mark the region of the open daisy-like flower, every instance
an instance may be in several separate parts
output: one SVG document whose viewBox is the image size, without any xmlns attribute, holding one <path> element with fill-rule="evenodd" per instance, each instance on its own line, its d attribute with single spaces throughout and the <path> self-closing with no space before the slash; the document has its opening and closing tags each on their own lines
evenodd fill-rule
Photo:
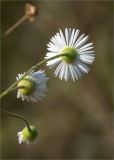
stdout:
<svg viewBox="0 0 114 160">
<path fill-rule="evenodd" d="M 72 79 L 73 81 L 77 80 L 82 77 L 83 74 L 88 73 L 89 69 L 89 65 L 92 64 L 95 58 L 95 55 L 93 49 L 93 43 L 86 43 L 88 39 L 88 36 L 85 36 L 85 34 L 83 34 L 79 36 L 80 31 L 77 29 L 67 29 L 66 27 L 64 35 L 60 28 L 59 32 L 57 34 L 51 38 L 51 42 L 50 42 L 47 44 L 49 53 L 48 51 L 46 54 L 45 60 L 46 59 L 47 59 L 60 54 L 64 54 L 67 53 L 67 55 L 66 56 L 62 56 L 58 58 L 51 60 L 47 62 L 47 66 L 48 66 L 51 68 L 57 65 L 57 67 L 54 73 L 55 77 L 60 76 L 58 77 L 62 80 L 63 78 L 66 82 L 68 79 Z"/>
<path fill-rule="evenodd" d="M 38 132 L 36 127 L 35 126 L 31 126 L 30 124 L 30 129 L 29 129 L 26 127 L 20 132 L 17 133 L 19 144 L 23 143 L 21 142 L 29 144 L 32 143 L 36 142 L 38 137 Z"/>
<path fill-rule="evenodd" d="M 23 74 L 18 74 L 18 77 L 16 77 L 17 81 L 18 81 L 20 82 L 18 82 L 17 87 L 18 87 L 17 98 L 22 98 L 23 102 L 26 98 L 27 101 L 31 101 L 35 102 L 39 100 L 43 97 L 45 96 L 45 91 L 46 93 L 47 89 L 46 83 L 48 79 L 49 81 L 49 78 L 43 73 L 45 72 L 40 70 L 37 72 L 35 72 L 28 75 L 23 78 L 23 79 L 19 81 L 20 80 L 19 79 L 23 77 L 25 73 Z"/>
</svg>

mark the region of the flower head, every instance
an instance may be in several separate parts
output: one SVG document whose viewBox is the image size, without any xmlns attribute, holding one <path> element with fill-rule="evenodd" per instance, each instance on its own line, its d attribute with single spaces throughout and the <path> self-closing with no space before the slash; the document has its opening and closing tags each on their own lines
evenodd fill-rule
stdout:
<svg viewBox="0 0 114 160">
<path fill-rule="evenodd" d="M 40 71 L 32 73 L 26 76 L 21 80 L 19 82 L 20 77 L 21 79 L 23 75 L 24 77 L 25 72 L 24 74 L 18 74 L 18 77 L 16 77 L 17 81 L 19 81 L 17 85 L 18 87 L 17 98 L 22 98 L 23 102 L 26 98 L 27 101 L 31 101 L 30 100 L 35 102 L 41 99 L 41 97 L 43 97 L 46 95 L 44 94 L 47 90 L 47 88 L 46 83 L 49 78 L 45 76 L 47 75 L 44 74 L 44 71 L 41 71 L 40 69 Z"/>
<path fill-rule="evenodd" d="M 35 126 L 31 126 L 30 124 L 30 129 L 29 129 L 26 127 L 20 132 L 17 133 L 19 144 L 21 144 L 23 142 L 28 144 L 34 142 L 38 141 L 37 140 L 38 134 L 38 132 Z"/>
<path fill-rule="evenodd" d="M 89 69 L 89 65 L 92 64 L 95 58 L 95 55 L 93 49 L 93 43 L 86 43 L 88 39 L 88 36 L 85 36 L 85 34 L 83 34 L 79 36 L 79 32 L 81 32 L 77 29 L 67 29 L 66 27 L 64 35 L 60 28 L 59 32 L 56 35 L 51 38 L 51 42 L 50 42 L 47 44 L 49 53 L 48 51 L 46 54 L 45 60 L 46 59 L 47 59 L 60 54 L 64 54 L 67 53 L 67 55 L 66 56 L 62 56 L 58 58 L 51 60 L 47 62 L 47 66 L 48 66 L 51 68 L 57 65 L 58 65 L 54 73 L 55 77 L 59 76 L 60 80 L 65 79 L 66 82 L 68 79 L 72 79 L 74 82 L 76 78 L 77 80 L 82 77 L 83 74 L 88 73 Z"/>
</svg>

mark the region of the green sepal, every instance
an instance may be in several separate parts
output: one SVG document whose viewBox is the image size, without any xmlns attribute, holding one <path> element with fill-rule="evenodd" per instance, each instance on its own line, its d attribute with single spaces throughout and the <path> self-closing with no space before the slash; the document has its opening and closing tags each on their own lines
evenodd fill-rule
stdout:
<svg viewBox="0 0 114 160">
<path fill-rule="evenodd" d="M 77 54 L 76 50 L 72 47 L 66 47 L 62 50 L 61 54 L 68 53 L 65 57 L 64 55 L 61 59 L 65 62 L 68 63 L 73 63 L 75 61 Z"/>
</svg>

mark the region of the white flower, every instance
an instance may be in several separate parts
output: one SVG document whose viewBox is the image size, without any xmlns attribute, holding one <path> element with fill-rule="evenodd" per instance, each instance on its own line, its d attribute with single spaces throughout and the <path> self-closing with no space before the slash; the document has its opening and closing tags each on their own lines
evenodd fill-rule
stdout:
<svg viewBox="0 0 114 160">
<path fill-rule="evenodd" d="M 19 144 L 21 144 L 23 142 L 28 144 L 31 143 L 36 142 L 38 137 L 38 132 L 35 126 L 28 126 L 31 128 L 29 129 L 26 127 L 20 132 L 17 133 Z"/>
<path fill-rule="evenodd" d="M 41 99 L 41 97 L 43 97 L 46 95 L 44 94 L 47 90 L 47 88 L 46 83 L 49 78 L 45 76 L 47 75 L 44 74 L 44 71 L 38 70 L 40 71 L 36 72 L 30 74 L 26 76 L 21 80 L 19 82 L 20 77 L 21 79 L 23 75 L 24 77 L 25 72 L 24 74 L 18 74 L 18 77 L 16 77 L 17 81 L 19 81 L 18 83 L 17 85 L 18 87 L 17 98 L 22 98 L 23 102 L 26 98 L 27 101 L 31 101 L 30 100 L 34 102 L 35 102 Z"/>
<path fill-rule="evenodd" d="M 79 32 L 81 32 L 77 29 L 67 29 L 66 27 L 64 35 L 60 28 L 59 32 L 57 34 L 51 38 L 51 42 L 50 42 L 47 44 L 49 53 L 48 51 L 46 54 L 45 60 L 46 59 L 47 59 L 60 54 L 68 53 L 68 55 L 63 57 L 62 56 L 58 58 L 51 60 L 47 62 L 47 66 L 48 66 L 51 68 L 57 65 L 58 65 L 54 73 L 55 77 L 59 76 L 60 80 L 65 79 L 66 82 L 68 79 L 72 79 L 73 81 L 77 80 L 82 77 L 83 74 L 88 73 L 89 69 L 89 65 L 92 64 L 95 58 L 95 55 L 93 49 L 93 43 L 86 43 L 88 39 L 88 36 L 85 36 L 85 34 L 83 34 L 79 36 Z"/>
</svg>

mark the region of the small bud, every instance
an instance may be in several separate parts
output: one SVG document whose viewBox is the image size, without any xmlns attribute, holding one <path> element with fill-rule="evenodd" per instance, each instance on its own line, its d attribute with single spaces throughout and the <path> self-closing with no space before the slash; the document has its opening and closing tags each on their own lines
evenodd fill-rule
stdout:
<svg viewBox="0 0 114 160">
<path fill-rule="evenodd" d="M 37 7 L 29 3 L 26 3 L 25 6 L 25 13 L 23 17 L 22 17 L 13 25 L 4 33 L 4 36 L 7 36 L 8 35 L 14 30 L 22 24 L 25 20 L 29 20 L 31 22 L 34 20 L 38 13 L 38 9 L 36 8 Z"/>
<path fill-rule="evenodd" d="M 25 127 L 21 132 L 18 132 L 17 136 L 18 134 L 18 138 L 19 144 L 23 143 L 21 142 L 29 144 L 30 143 L 36 142 L 36 141 L 38 137 L 38 132 L 36 127 L 31 125 L 30 124 L 30 129 L 27 128 L 29 127 Z"/>
<path fill-rule="evenodd" d="M 34 20 L 38 13 L 38 9 L 33 5 L 29 3 L 26 3 L 25 8 L 25 14 L 31 22 Z"/>
</svg>

